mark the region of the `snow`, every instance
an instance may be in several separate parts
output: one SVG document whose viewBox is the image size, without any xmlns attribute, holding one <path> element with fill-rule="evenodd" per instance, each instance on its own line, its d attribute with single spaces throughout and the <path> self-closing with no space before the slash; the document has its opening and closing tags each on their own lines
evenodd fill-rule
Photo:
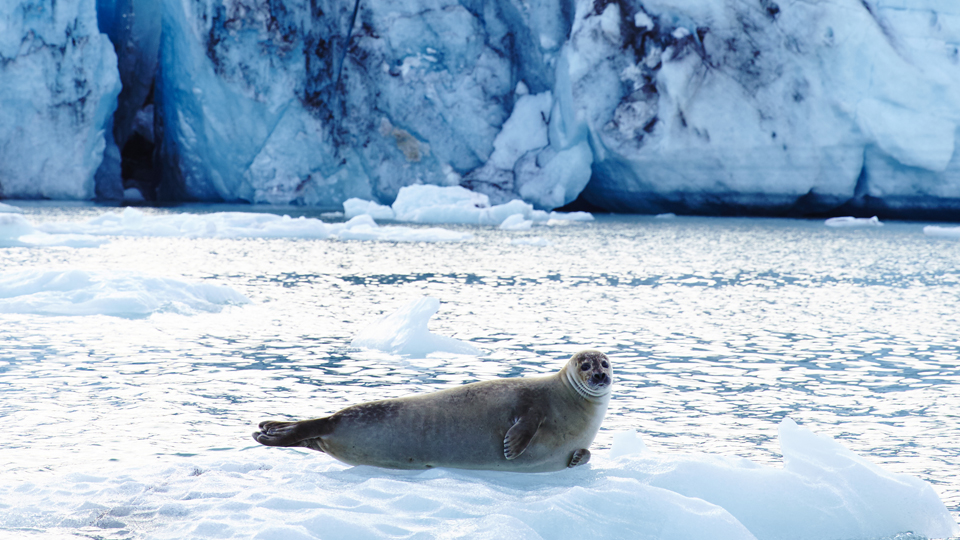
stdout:
<svg viewBox="0 0 960 540">
<path fill-rule="evenodd" d="M 645 449 L 635 433 L 616 434 L 612 451 L 597 450 L 587 466 L 555 473 L 527 474 L 451 470 L 395 471 L 366 467 L 349 467 L 315 452 L 252 446 L 228 456 L 185 458 L 169 466 L 145 463 L 137 468 L 73 473 L 55 479 L 9 482 L 0 487 L 5 504 L 0 510 L 0 526 L 68 533 L 83 527 L 135 529 L 146 538 L 357 538 L 410 537 L 564 539 L 571 538 L 632 538 L 656 540 L 808 540 L 948 537 L 960 534 L 960 530 L 929 485 L 911 476 L 887 472 L 853 453 L 834 440 L 817 435 L 786 418 L 779 429 L 783 468 L 760 465 L 747 459 L 711 454 L 662 454 Z"/>
<path fill-rule="evenodd" d="M 121 213 L 107 212 L 83 223 L 67 222 L 49 222 L 38 225 L 36 229 L 49 233 L 64 234 L 68 233 L 101 236 L 166 236 L 196 238 L 285 238 L 359 240 L 405 242 L 458 242 L 470 240 L 473 234 L 434 228 L 380 227 L 367 215 L 356 216 L 345 223 L 325 223 L 319 219 L 302 217 L 294 218 L 265 213 L 241 212 L 216 212 L 205 214 L 184 213 L 151 215 L 132 207 L 127 207 Z"/>
<path fill-rule="evenodd" d="M 22 213 L 22 210 L 18 207 L 2 203 L 0 203 L 0 213 Z"/>
<path fill-rule="evenodd" d="M 430 318 L 436 314 L 440 307 L 440 301 L 432 297 L 423 297 L 408 302 L 393 312 L 385 315 L 367 324 L 352 340 L 350 346 L 377 350 L 413 358 L 423 358 L 432 353 L 450 353 L 476 356 L 481 354 L 480 350 L 469 344 L 456 339 L 431 333 L 427 328 Z"/>
<path fill-rule="evenodd" d="M 83 316 L 88 315 L 104 315 L 120 317 L 144 317 L 160 312 L 191 314 L 198 312 L 219 312 L 224 306 L 250 303 L 247 298 L 229 287 L 206 283 L 190 283 L 175 279 L 145 276 L 131 273 L 104 273 L 73 269 L 69 270 L 32 270 L 0 275 L 0 313 Z"/>
<path fill-rule="evenodd" d="M 830 218 L 825 221 L 825 225 L 829 227 L 840 228 L 867 227 L 880 227 L 883 225 L 876 216 L 869 218 L 858 218 L 850 216 L 844 216 L 842 217 Z"/>
</svg>

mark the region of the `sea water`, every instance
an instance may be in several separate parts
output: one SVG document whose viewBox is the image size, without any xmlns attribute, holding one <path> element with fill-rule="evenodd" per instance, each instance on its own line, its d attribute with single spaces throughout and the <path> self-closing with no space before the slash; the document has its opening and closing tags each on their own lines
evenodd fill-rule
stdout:
<svg viewBox="0 0 960 540">
<path fill-rule="evenodd" d="M 881 227 L 832 229 L 819 220 L 597 216 L 596 221 L 540 223 L 524 231 L 447 224 L 457 241 L 375 241 L 286 237 L 98 236 L 96 242 L 53 242 L 0 248 L 0 407 L 4 428 L 0 443 L 0 536 L 120 538 L 575 538 L 750 538 L 843 538 L 885 530 L 912 539 L 915 531 L 883 528 L 886 486 L 854 476 L 839 487 L 813 474 L 784 478 L 783 453 L 796 465 L 825 452 L 826 476 L 843 476 L 843 447 L 891 474 L 914 477 L 930 485 L 948 510 L 953 535 L 960 512 L 960 471 L 958 303 L 960 292 L 960 242 L 923 235 L 923 224 L 888 222 Z M 611 404 L 588 466 L 543 476 L 451 471 L 405 472 L 346 466 L 316 452 L 260 447 L 249 437 L 260 420 L 320 417 L 357 402 L 424 392 L 481 380 L 549 374 L 584 347 L 604 350 L 613 362 L 616 380 Z M 368 324 L 422 296 L 441 300 L 429 330 L 473 345 L 482 355 L 439 353 L 416 358 L 350 346 Z M 35 226 L 102 219 L 107 207 L 38 205 L 24 207 L 23 218 Z M 615 438 L 636 432 L 644 451 L 615 459 L 609 452 Z M 810 512 L 833 516 L 821 531 L 811 525 Z M 184 209 L 143 209 L 146 217 L 182 214 Z M 832 507 L 868 517 L 863 524 Z M 190 207 L 192 213 L 218 212 L 217 207 Z"/>
</svg>

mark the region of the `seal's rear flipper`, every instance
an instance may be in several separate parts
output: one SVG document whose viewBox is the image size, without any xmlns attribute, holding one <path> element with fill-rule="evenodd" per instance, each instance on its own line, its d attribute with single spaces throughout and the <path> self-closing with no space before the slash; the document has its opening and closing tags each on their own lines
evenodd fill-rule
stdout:
<svg viewBox="0 0 960 540">
<path fill-rule="evenodd" d="M 571 459 L 568 465 L 568 469 L 579 465 L 583 465 L 589 462 L 591 455 L 590 451 L 587 449 L 578 449 L 572 454 Z"/>
<path fill-rule="evenodd" d="M 259 425 L 261 431 L 253 433 L 253 439 L 262 444 L 268 446 L 290 447 L 301 446 L 322 451 L 319 447 L 319 437 L 329 434 L 332 430 L 331 422 L 326 418 L 319 419 L 291 422 L 263 421 Z"/>
</svg>

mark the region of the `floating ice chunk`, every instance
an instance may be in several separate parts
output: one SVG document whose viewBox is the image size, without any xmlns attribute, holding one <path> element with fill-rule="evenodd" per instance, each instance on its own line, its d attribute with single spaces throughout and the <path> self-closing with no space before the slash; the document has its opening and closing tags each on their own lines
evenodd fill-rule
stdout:
<svg viewBox="0 0 960 540">
<path fill-rule="evenodd" d="M 825 221 L 825 225 L 831 227 L 878 227 L 883 225 L 876 216 L 869 218 L 857 218 L 849 216 L 830 218 Z"/>
<path fill-rule="evenodd" d="M 507 217 L 520 213 L 526 218 L 531 218 L 536 214 L 533 206 L 518 199 L 499 205 L 490 206 L 489 199 L 486 195 L 474 192 L 460 186 L 415 185 L 401 188 L 392 207 L 398 221 L 421 223 L 440 223 L 486 225 L 500 225 Z"/>
<path fill-rule="evenodd" d="M 21 245 L 18 240 L 21 236 L 37 232 L 34 228 L 22 215 L 13 213 L 0 213 L 0 246 Z"/>
<path fill-rule="evenodd" d="M 356 198 L 347 199 L 343 204 L 344 210 L 344 216 L 349 219 L 359 215 L 366 214 L 371 215 L 374 219 L 387 220 L 393 220 L 395 216 L 393 209 L 388 206 L 381 205 L 375 202 Z"/>
<path fill-rule="evenodd" d="M 553 244 L 551 242 L 538 236 L 534 237 L 524 238 L 515 238 L 510 240 L 510 245 L 525 245 L 539 247 L 546 247 Z"/>
<path fill-rule="evenodd" d="M 415 229 L 404 227 L 379 227 L 368 214 L 357 215 L 345 224 L 327 224 L 315 218 L 280 216 L 265 213 L 221 212 L 206 214 L 181 213 L 177 214 L 150 215 L 129 206 L 120 214 L 109 212 L 83 223 L 45 223 L 38 226 L 40 230 L 53 233 L 81 233 L 91 235 L 130 236 L 179 236 L 195 238 L 288 238 L 430 242 L 463 241 L 471 239 L 471 234 L 435 228 L 425 229 Z"/>
<path fill-rule="evenodd" d="M 673 219 L 677 217 L 676 214 L 672 213 L 663 213 L 655 215 L 655 219 L 660 219 L 664 220 Z"/>
<path fill-rule="evenodd" d="M 334 237 L 340 240 L 365 240 L 407 242 L 459 242 L 472 239 L 472 234 L 459 232 L 438 228 L 429 228 L 419 229 L 399 226 L 379 227 L 370 215 L 362 214 L 350 219 L 347 223 L 340 225 L 331 225 L 332 233 Z"/>
<path fill-rule="evenodd" d="M 88 235 L 64 234 L 48 234 L 38 231 L 22 215 L 13 213 L 0 213 L 0 247 L 50 247 L 54 246 L 71 247 L 95 247 L 107 242 L 107 240 L 95 238 Z"/>
<path fill-rule="evenodd" d="M 644 453 L 646 449 L 644 442 L 635 429 L 627 431 L 617 432 L 613 434 L 613 443 L 609 455 L 610 459 L 626 455 Z"/>
<path fill-rule="evenodd" d="M 513 214 L 505 219 L 501 224 L 499 228 L 503 230 L 529 230 L 533 224 L 532 220 L 525 220 L 523 214 Z"/>
<path fill-rule="evenodd" d="M 594 219 L 593 215 L 588 212 L 579 211 L 573 212 L 554 212 L 549 212 L 549 219 L 555 221 L 569 221 L 578 222 L 593 221 Z"/>
<path fill-rule="evenodd" d="M 34 270 L 0 275 L 0 313 L 20 313 L 50 315 L 105 315 L 123 317 L 144 317 L 156 312 L 167 311 L 189 314 L 199 311 L 218 312 L 226 305 L 250 303 L 247 298 L 230 287 L 206 283 L 189 283 L 178 280 L 123 273 L 110 274 L 75 270 L 58 270 L 38 271 Z"/>
<path fill-rule="evenodd" d="M 18 207 L 2 203 L 0 203 L 0 213 L 22 213 L 22 210 Z"/>
<path fill-rule="evenodd" d="M 478 355 L 482 352 L 474 346 L 456 339 L 431 333 L 427 328 L 429 320 L 439 310 L 440 304 L 438 299 L 431 297 L 425 297 L 408 302 L 394 312 L 379 318 L 360 331 L 350 344 L 354 347 L 360 347 L 379 350 L 393 354 L 421 358 L 431 353 L 442 352 L 470 355 Z"/>
<path fill-rule="evenodd" d="M 929 236 L 951 238 L 960 238 L 960 227 L 925 226 L 923 229 L 924 234 Z"/>
</svg>

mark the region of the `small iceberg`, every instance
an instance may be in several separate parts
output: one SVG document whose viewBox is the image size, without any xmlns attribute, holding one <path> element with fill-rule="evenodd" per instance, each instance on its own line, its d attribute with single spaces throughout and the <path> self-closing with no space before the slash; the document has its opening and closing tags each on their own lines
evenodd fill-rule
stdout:
<svg viewBox="0 0 960 540">
<path fill-rule="evenodd" d="M 357 198 L 352 198 L 347 200 L 343 203 L 344 215 L 348 219 L 361 215 L 368 215 L 375 219 L 382 220 L 395 220 L 395 214 L 392 208 L 388 206 L 378 204 L 378 203 Z"/>
<path fill-rule="evenodd" d="M 499 228 L 502 230 L 512 230 L 516 231 L 523 230 L 528 230 L 532 227 L 533 221 L 525 219 L 524 214 L 515 214 L 508 217 L 500 224 Z"/>
<path fill-rule="evenodd" d="M 427 328 L 429 320 L 439 309 L 441 301 L 432 297 L 424 297 L 407 303 L 394 312 L 376 319 L 359 332 L 350 345 L 354 347 L 372 349 L 414 358 L 423 358 L 429 354 L 441 352 L 468 355 L 480 355 L 481 351 L 474 346 L 456 339 L 431 333 Z"/>
<path fill-rule="evenodd" d="M 960 238 L 960 227 L 925 226 L 923 229 L 924 234 L 928 236 L 947 238 L 953 238 L 955 239 Z"/>
<path fill-rule="evenodd" d="M 837 228 L 842 227 L 848 228 L 861 227 L 879 227 L 883 225 L 876 216 L 869 218 L 858 218 L 850 216 L 840 217 L 830 218 L 825 221 L 825 225 L 829 227 L 833 227 Z"/>
<path fill-rule="evenodd" d="M 127 273 L 102 273 L 79 270 L 32 270 L 0 275 L 0 313 L 82 316 L 89 315 L 102 315 L 131 318 L 145 317 L 158 312 L 172 312 L 191 315 L 197 312 L 219 312 L 224 306 L 245 304 L 251 301 L 230 287 L 206 283 L 189 283 L 178 280 Z"/>
<path fill-rule="evenodd" d="M 347 218 L 366 213 L 376 219 L 386 219 L 414 223 L 437 224 L 454 224 L 499 226 L 515 215 L 520 215 L 523 220 L 553 224 L 590 221 L 595 218 L 588 212 L 548 212 L 537 210 L 529 203 L 516 199 L 500 205 L 490 205 L 489 196 L 458 186 L 414 185 L 402 187 L 392 207 L 383 206 L 371 201 L 359 199 L 349 199 L 344 202 L 344 212 Z"/>
</svg>

